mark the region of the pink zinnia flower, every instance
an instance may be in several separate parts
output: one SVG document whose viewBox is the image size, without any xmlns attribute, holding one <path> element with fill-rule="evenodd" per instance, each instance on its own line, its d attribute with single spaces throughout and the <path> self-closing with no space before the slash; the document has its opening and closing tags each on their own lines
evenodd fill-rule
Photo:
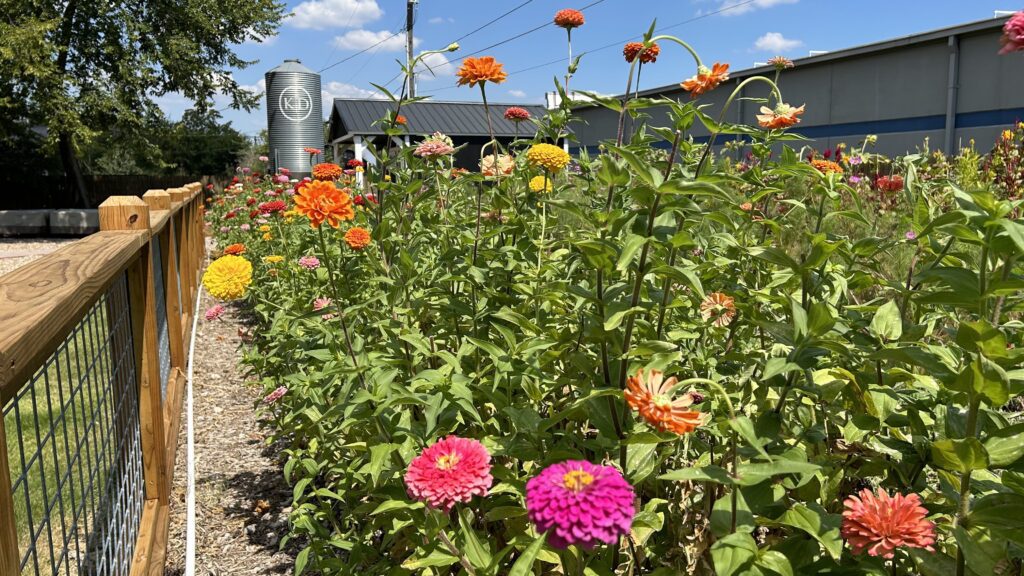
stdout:
<svg viewBox="0 0 1024 576">
<path fill-rule="evenodd" d="M 262 162 L 268 162 L 270 158 L 264 155 L 262 155 L 257 158 Z"/>
<path fill-rule="evenodd" d="M 211 321 L 219 319 L 225 312 L 225 308 L 221 304 L 217 304 L 205 310 L 205 318 L 207 321 Z"/>
<path fill-rule="evenodd" d="M 914 240 L 918 237 L 914 231 L 907 231 L 905 234 L 905 238 L 908 240 Z"/>
<path fill-rule="evenodd" d="M 474 495 L 485 496 L 493 481 L 490 471 L 490 454 L 478 440 L 449 436 L 427 448 L 411 462 L 404 478 L 408 493 L 410 497 L 426 503 L 428 507 L 448 512 L 456 502 L 468 503 Z"/>
<path fill-rule="evenodd" d="M 300 258 L 298 262 L 300 266 L 309 270 L 314 270 L 320 267 L 320 262 L 316 256 L 308 255 Z"/>
<path fill-rule="evenodd" d="M 287 393 L 288 387 L 282 386 L 276 389 L 270 393 L 262 400 L 265 405 L 270 405 L 275 403 Z"/>
<path fill-rule="evenodd" d="M 328 307 L 332 304 L 332 299 L 327 297 L 319 297 L 314 300 L 313 305 L 313 310 L 318 311 L 322 310 Z M 327 313 L 320 316 L 324 320 L 329 320 L 335 317 L 337 315 L 333 313 Z"/>
<path fill-rule="evenodd" d="M 452 154 L 455 150 L 450 138 L 436 131 L 432 136 L 422 141 L 414 150 L 414 154 L 421 157 L 435 158 Z"/>
<path fill-rule="evenodd" d="M 251 230 L 251 226 L 248 223 L 240 225 L 240 229 L 243 231 L 247 231 Z"/>
<path fill-rule="evenodd" d="M 921 504 L 919 496 L 913 493 L 905 496 L 900 494 L 890 497 L 884 489 L 878 489 L 876 494 L 864 488 L 858 495 L 854 495 L 845 500 L 841 534 L 852 546 L 854 554 L 859 554 L 866 550 L 868 555 L 892 558 L 897 547 L 922 548 L 934 552 L 935 533 L 934 524 L 926 519 L 928 512 Z"/>
<path fill-rule="evenodd" d="M 521 107 L 517 107 L 513 106 L 506 109 L 504 113 L 504 119 L 517 122 L 528 120 L 531 118 L 529 111 Z"/>
<path fill-rule="evenodd" d="M 526 483 L 526 505 L 529 517 L 539 532 L 549 531 L 548 542 L 556 548 L 564 548 L 574 544 L 589 549 L 601 543 L 615 544 L 620 536 L 629 533 L 635 513 L 633 488 L 615 467 L 597 465 L 582 460 L 563 462 L 549 466 Z"/>
<path fill-rule="evenodd" d="M 1004 25 L 1001 40 L 1002 47 L 998 54 L 1006 54 L 1018 51 L 1024 51 L 1024 11 L 1020 11 L 1011 16 Z"/>
<path fill-rule="evenodd" d="M 225 234 L 229 232 L 230 230 L 230 228 L 226 226 L 222 226 L 220 229 L 221 234 Z"/>
<path fill-rule="evenodd" d="M 289 178 L 288 176 L 284 174 L 280 174 L 280 175 L 275 176 L 273 180 L 276 183 L 287 183 L 289 182 Z"/>
</svg>

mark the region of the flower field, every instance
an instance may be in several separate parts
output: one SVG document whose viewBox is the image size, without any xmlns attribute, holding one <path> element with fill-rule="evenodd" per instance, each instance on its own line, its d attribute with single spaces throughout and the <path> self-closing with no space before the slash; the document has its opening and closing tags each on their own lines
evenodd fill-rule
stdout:
<svg viewBox="0 0 1024 576">
<path fill-rule="evenodd" d="M 222 253 L 202 278 L 207 290 L 220 300 L 239 300 L 253 318 L 244 365 L 267 395 L 260 407 L 271 421 L 295 500 L 285 545 L 298 546 L 297 573 L 474 575 L 745 574 L 1018 574 L 1024 560 L 1024 430 L 1018 397 L 1024 387 L 1022 340 L 1024 226 L 1018 222 L 1023 182 L 1024 125 L 1009 127 L 990 152 L 973 144 L 952 159 L 925 149 L 895 160 L 872 153 L 872 138 L 823 152 L 789 132 L 805 108 L 785 101 L 775 83 L 791 63 L 778 59 L 776 76 L 749 79 L 772 87 L 755 126 L 725 124 L 726 111 L 702 107 L 701 94 L 727 88 L 728 64 L 705 65 L 685 42 L 650 34 L 623 49 L 630 82 L 640 66 L 695 61 L 687 101 L 594 98 L 620 114 L 620 135 L 595 156 L 570 157 L 561 146 L 574 121 L 569 106 L 532 120 L 520 109 L 490 111 L 537 124 L 537 139 L 487 147 L 476 171 L 454 167 L 452 142 L 442 134 L 414 135 L 413 146 L 378 151 L 377 165 L 316 163 L 320 151 L 310 150 L 312 179 L 290 179 L 288 174 L 249 175 L 208 197 L 206 220 Z M 481 92 L 506 78 L 499 61 L 466 57 L 458 82 Z M 395 110 L 381 121 L 389 135 L 405 135 L 401 95 L 391 95 Z M 670 107 L 670 126 L 650 126 L 643 111 L 654 105 Z M 708 127 L 719 152 L 689 136 L 695 122 Z M 583 14 L 560 11 L 555 22 L 568 30 L 584 25 Z"/>
</svg>

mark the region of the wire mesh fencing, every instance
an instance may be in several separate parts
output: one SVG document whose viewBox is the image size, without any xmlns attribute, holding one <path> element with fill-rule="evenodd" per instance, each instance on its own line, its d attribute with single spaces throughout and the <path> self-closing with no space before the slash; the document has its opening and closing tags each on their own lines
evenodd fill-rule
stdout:
<svg viewBox="0 0 1024 576">
<path fill-rule="evenodd" d="M 3 407 L 20 557 L 21 574 L 35 576 L 128 574 L 139 529 L 144 492 L 138 392 L 126 279 L 122 272 L 14 398 Z"/>
<path fill-rule="evenodd" d="M 170 374 L 171 374 L 171 355 L 166 302 L 166 285 L 164 277 L 164 264 L 160 241 L 152 241 L 153 251 L 153 269 L 155 290 L 155 302 L 158 340 L 157 347 L 162 399 L 166 400 Z"/>
</svg>

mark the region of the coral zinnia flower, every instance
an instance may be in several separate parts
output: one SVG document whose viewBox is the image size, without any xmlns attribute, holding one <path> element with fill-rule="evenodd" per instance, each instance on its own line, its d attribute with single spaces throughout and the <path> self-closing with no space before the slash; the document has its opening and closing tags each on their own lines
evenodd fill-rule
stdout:
<svg viewBox="0 0 1024 576">
<path fill-rule="evenodd" d="M 429 158 L 434 158 L 452 154 L 455 150 L 451 139 L 447 136 L 439 132 L 436 132 L 428 138 L 424 139 L 415 149 L 413 153 L 417 156 Z"/>
<path fill-rule="evenodd" d="M 697 74 L 690 78 L 680 84 L 683 89 L 691 93 L 691 98 L 695 98 L 714 89 L 722 82 L 729 79 L 728 73 L 729 65 L 716 62 L 710 70 L 703 66 L 699 67 Z"/>
<path fill-rule="evenodd" d="M 526 506 L 530 520 L 534 523 L 538 532 L 548 532 L 548 543 L 562 550 L 570 545 L 578 545 L 588 550 L 601 543 L 615 544 L 619 537 L 629 533 L 635 513 L 633 488 L 615 467 L 597 465 L 581 460 L 558 463 L 547 467 L 526 483 Z"/>
<path fill-rule="evenodd" d="M 339 165 L 332 163 L 321 163 L 315 165 L 312 170 L 312 174 L 315 179 L 320 180 L 332 181 L 341 177 L 343 173 L 342 169 Z"/>
<path fill-rule="evenodd" d="M 761 114 L 756 115 L 759 125 L 764 128 L 771 129 L 787 128 L 800 122 L 799 116 L 805 111 L 805 105 L 795 107 L 781 102 L 773 109 L 763 106 L 760 109 Z"/>
<path fill-rule="evenodd" d="M 346 189 L 338 189 L 333 183 L 317 180 L 313 180 L 302 187 L 295 197 L 296 209 L 299 213 L 309 218 L 312 228 L 318 228 L 325 222 L 333 228 L 338 228 L 341 221 L 354 219 L 354 211 L 351 199 Z"/>
<path fill-rule="evenodd" d="M 701 317 L 706 321 L 712 321 L 715 326 L 720 327 L 725 326 L 731 323 L 736 314 L 736 310 L 733 298 L 719 292 L 714 292 L 706 296 L 700 306 Z"/>
<path fill-rule="evenodd" d="M 504 119 L 517 122 L 528 120 L 531 118 L 529 111 L 523 108 L 514 106 L 506 109 L 504 113 Z"/>
<path fill-rule="evenodd" d="M 408 493 L 410 497 L 426 503 L 428 507 L 448 512 L 455 503 L 467 503 L 475 496 L 485 496 L 493 481 L 491 473 L 490 454 L 478 440 L 449 436 L 432 445 L 411 461 L 404 478 Z"/>
<path fill-rule="evenodd" d="M 645 49 L 643 42 L 629 42 L 623 47 L 623 52 L 626 62 L 631 63 L 639 56 L 641 63 L 655 63 L 660 52 L 660 47 L 655 43 Z"/>
<path fill-rule="evenodd" d="M 224 314 L 225 310 L 224 306 L 217 304 L 205 310 L 205 320 L 210 321 L 217 320 Z"/>
<path fill-rule="evenodd" d="M 812 159 L 811 164 L 820 172 L 827 174 L 831 172 L 842 174 L 844 169 L 837 163 L 832 161 L 819 159 Z"/>
<path fill-rule="evenodd" d="M 360 227 L 352 227 L 344 234 L 344 240 L 349 247 L 354 250 L 360 250 L 371 244 L 371 235 L 367 229 Z"/>
<path fill-rule="evenodd" d="M 532 145 L 527 154 L 527 161 L 533 166 L 541 167 L 551 172 L 557 172 L 563 169 L 571 160 L 570 156 L 560 147 L 551 144 L 543 143 Z"/>
<path fill-rule="evenodd" d="M 697 400 L 691 392 L 674 399 L 671 396 L 671 389 L 679 382 L 675 376 L 664 381 L 662 372 L 653 369 L 646 377 L 642 370 L 638 370 L 636 376 L 629 377 L 627 381 L 627 389 L 624 393 L 625 398 L 630 407 L 638 412 L 650 425 L 663 432 L 670 431 L 680 435 L 688 433 L 705 424 L 710 416 L 697 411 L 687 409 Z"/>
<path fill-rule="evenodd" d="M 227 255 L 240 255 L 245 253 L 245 245 L 241 243 L 236 243 L 225 247 L 223 253 Z"/>
<path fill-rule="evenodd" d="M 568 30 L 582 26 L 585 22 L 584 16 L 580 11 L 573 9 L 564 9 L 557 12 L 554 18 L 555 25 Z"/>
<path fill-rule="evenodd" d="M 492 154 L 488 154 L 482 158 L 480 162 L 481 172 L 484 176 L 495 176 L 499 174 L 504 175 L 510 174 L 514 167 L 514 162 L 511 157 L 505 154 L 500 154 L 496 157 Z"/>
<path fill-rule="evenodd" d="M 778 71 L 795 67 L 794 66 L 794 62 L 786 57 L 780 55 L 770 58 L 767 62 L 768 64 L 773 66 Z"/>
<path fill-rule="evenodd" d="M 543 192 L 552 192 L 552 183 L 550 178 L 543 175 L 533 176 L 529 182 L 529 189 L 534 192 L 538 193 Z"/>
<path fill-rule="evenodd" d="M 503 65 L 495 61 L 494 57 L 486 56 L 481 58 L 469 57 L 465 59 L 457 73 L 458 78 L 457 85 L 462 86 L 467 84 L 472 87 L 479 83 L 491 82 L 497 84 L 504 82 L 507 77 L 507 73 L 503 69 Z"/>
<path fill-rule="evenodd" d="M 1003 34 L 1000 40 L 1002 45 L 999 54 L 1006 54 L 1017 51 L 1024 51 L 1024 11 L 1020 11 L 1011 16 L 1004 25 L 1003 30 Z"/>
<path fill-rule="evenodd" d="M 207 291 L 216 298 L 220 300 L 234 300 L 243 297 L 252 279 L 252 264 L 243 257 L 232 255 L 225 255 L 211 263 L 203 275 L 202 282 Z"/>
<path fill-rule="evenodd" d="M 313 306 L 313 311 L 320 311 L 330 306 L 333 302 L 331 298 L 323 297 L 319 297 L 314 299 Z M 324 320 L 329 320 L 334 318 L 337 314 L 331 313 L 321 314 L 321 318 Z"/>
<path fill-rule="evenodd" d="M 879 488 L 875 494 L 866 488 L 844 501 L 843 521 L 840 534 L 852 545 L 854 555 L 866 550 L 868 555 L 892 558 L 897 547 L 922 548 L 934 552 L 935 532 L 934 524 L 926 519 L 928 512 L 923 506 L 918 495 L 913 493 L 905 496 L 898 493 L 891 498 L 884 489 Z"/>
<path fill-rule="evenodd" d="M 394 121 L 396 125 L 403 125 L 401 126 L 407 125 L 408 122 L 406 117 L 403 115 L 399 114 L 395 116 L 395 120 Z"/>
<path fill-rule="evenodd" d="M 322 150 L 316 148 L 310 147 L 305 147 L 304 146 L 303 151 L 311 155 L 317 155 L 322 154 Z"/>
</svg>

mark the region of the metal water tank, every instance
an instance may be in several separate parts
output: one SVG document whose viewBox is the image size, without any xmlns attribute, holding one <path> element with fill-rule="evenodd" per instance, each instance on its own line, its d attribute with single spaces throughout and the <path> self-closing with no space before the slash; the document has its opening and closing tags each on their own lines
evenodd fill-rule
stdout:
<svg viewBox="0 0 1024 576">
<path fill-rule="evenodd" d="M 303 65 L 296 59 L 291 59 L 265 73 L 269 146 L 269 157 L 274 169 L 287 168 L 295 178 L 311 174 L 310 156 L 303 148 L 314 148 L 322 150 L 324 146 L 322 105 L 321 98 L 321 79 L 319 75 Z M 321 156 L 314 161 L 322 161 Z"/>
</svg>

